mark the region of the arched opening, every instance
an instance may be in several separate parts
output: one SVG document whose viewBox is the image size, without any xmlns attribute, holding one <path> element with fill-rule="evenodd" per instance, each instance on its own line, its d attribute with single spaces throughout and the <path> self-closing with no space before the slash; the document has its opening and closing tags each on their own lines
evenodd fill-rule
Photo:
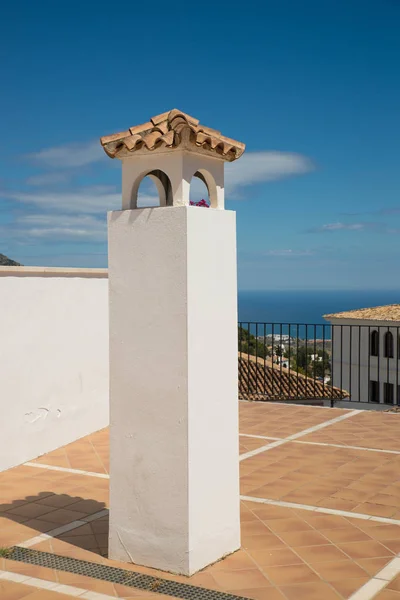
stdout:
<svg viewBox="0 0 400 600">
<path fill-rule="evenodd" d="M 205 178 L 198 170 L 192 177 L 190 184 L 190 188 L 189 197 L 190 205 L 197 206 L 206 206 L 210 207 L 211 205 L 209 189 Z"/>
<path fill-rule="evenodd" d="M 389 331 L 385 333 L 384 340 L 384 357 L 387 358 L 393 358 L 394 356 L 394 345 L 393 334 Z"/>
<path fill-rule="evenodd" d="M 370 355 L 373 356 L 378 356 L 379 354 L 379 334 L 377 330 L 375 330 L 371 332 L 370 339 Z"/>
<path fill-rule="evenodd" d="M 160 206 L 172 206 L 172 190 L 171 183 L 167 175 L 162 170 L 154 170 L 140 176 L 133 186 L 131 198 L 131 208 L 159 207 Z"/>
</svg>

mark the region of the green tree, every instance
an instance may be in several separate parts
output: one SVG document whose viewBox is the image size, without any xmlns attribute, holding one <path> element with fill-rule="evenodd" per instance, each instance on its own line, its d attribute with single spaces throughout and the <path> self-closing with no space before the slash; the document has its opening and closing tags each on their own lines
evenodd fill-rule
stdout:
<svg viewBox="0 0 400 600">
<path fill-rule="evenodd" d="M 331 373 L 330 372 L 329 355 L 325 350 L 316 350 L 312 347 L 307 347 L 304 345 L 297 348 L 291 353 L 291 367 L 300 373 L 307 374 L 308 377 L 322 378 Z"/>
<path fill-rule="evenodd" d="M 258 339 L 246 329 L 242 327 L 238 327 L 238 341 L 239 351 L 245 354 L 249 354 L 263 359 L 270 356 L 270 352 L 266 345 L 262 341 Z"/>
</svg>

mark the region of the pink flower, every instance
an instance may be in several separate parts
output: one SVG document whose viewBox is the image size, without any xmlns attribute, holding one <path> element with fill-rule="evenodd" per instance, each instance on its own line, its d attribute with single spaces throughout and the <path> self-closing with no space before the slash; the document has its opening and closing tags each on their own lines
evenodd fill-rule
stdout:
<svg viewBox="0 0 400 600">
<path fill-rule="evenodd" d="M 190 201 L 190 205 L 192 206 L 196 206 L 205 207 L 209 208 L 210 206 L 203 198 L 202 200 L 198 202 Z"/>
</svg>

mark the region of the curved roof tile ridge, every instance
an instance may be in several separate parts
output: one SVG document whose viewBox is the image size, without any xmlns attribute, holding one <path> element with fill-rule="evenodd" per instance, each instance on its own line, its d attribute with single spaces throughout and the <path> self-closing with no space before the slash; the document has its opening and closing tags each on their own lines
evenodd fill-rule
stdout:
<svg viewBox="0 0 400 600">
<path fill-rule="evenodd" d="M 179 146 L 194 150 L 200 148 L 203 152 L 219 156 L 224 160 L 231 162 L 239 158 L 245 150 L 245 144 L 222 135 L 220 131 L 201 125 L 197 119 L 177 109 L 173 110 L 151 117 L 150 121 L 130 128 L 121 132 L 101 137 L 100 142 L 108 156 L 112 158 L 123 158 L 139 150 L 152 151 L 159 149 L 173 149 Z"/>
</svg>

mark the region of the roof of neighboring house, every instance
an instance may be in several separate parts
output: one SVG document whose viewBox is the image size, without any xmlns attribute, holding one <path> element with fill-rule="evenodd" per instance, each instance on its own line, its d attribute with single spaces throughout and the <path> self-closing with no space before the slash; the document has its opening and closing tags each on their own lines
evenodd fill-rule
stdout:
<svg viewBox="0 0 400 600">
<path fill-rule="evenodd" d="M 174 109 L 151 118 L 149 122 L 129 128 L 128 130 L 99 138 L 106 153 L 112 158 L 123 158 L 139 150 L 152 151 L 159 149 L 171 149 L 179 147 L 191 149 L 197 148 L 209 154 L 220 156 L 225 160 L 232 161 L 240 157 L 245 149 L 245 144 L 223 136 L 220 131 L 201 125 L 197 119 L 177 109 Z"/>
<path fill-rule="evenodd" d="M 394 304 L 390 305 L 359 309 L 332 314 L 324 315 L 325 320 L 333 318 L 338 319 L 354 319 L 380 321 L 400 321 L 400 304 Z"/>
<path fill-rule="evenodd" d="M 348 392 L 326 384 L 313 378 L 307 377 L 291 369 L 284 368 L 280 365 L 274 365 L 271 360 L 266 360 L 264 366 L 264 360 L 250 355 L 239 353 L 239 397 L 246 400 L 279 400 L 312 399 L 334 399 L 338 400 L 350 397 Z"/>
</svg>

